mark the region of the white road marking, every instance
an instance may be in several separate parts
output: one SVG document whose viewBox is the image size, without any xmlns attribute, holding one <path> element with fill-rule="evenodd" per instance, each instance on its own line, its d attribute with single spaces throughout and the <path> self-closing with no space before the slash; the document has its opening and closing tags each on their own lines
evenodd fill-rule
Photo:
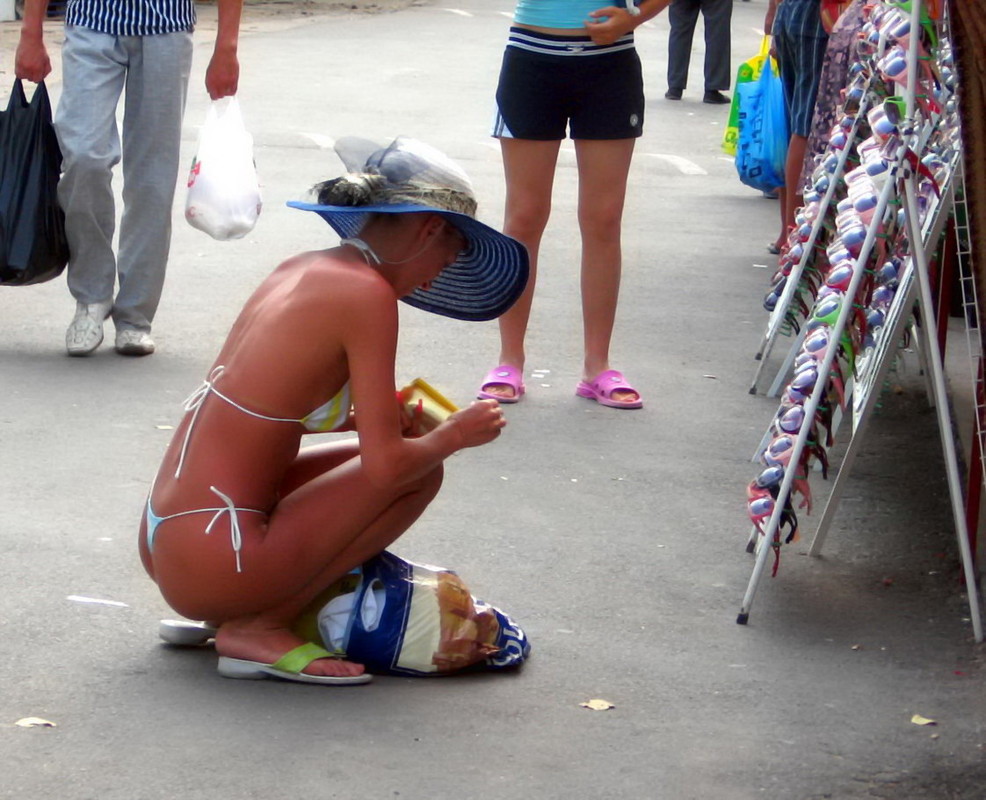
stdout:
<svg viewBox="0 0 986 800">
<path fill-rule="evenodd" d="M 124 608 L 129 607 L 128 604 L 118 601 L 99 599 L 74 595 L 70 595 L 65 599 L 72 601 L 82 603 L 97 604 Z"/>
<path fill-rule="evenodd" d="M 651 157 L 669 163 L 685 175 L 707 175 L 707 171 L 688 159 L 676 155 L 652 153 L 644 153 L 643 155 Z"/>
<path fill-rule="evenodd" d="M 444 8 L 443 10 L 448 12 L 462 16 L 469 17 L 475 16 L 471 13 L 463 10 L 451 8 Z"/>
<path fill-rule="evenodd" d="M 322 134 L 312 133 L 302 133 L 319 147 L 323 149 L 330 149 L 335 145 L 335 140 L 331 137 Z"/>
</svg>

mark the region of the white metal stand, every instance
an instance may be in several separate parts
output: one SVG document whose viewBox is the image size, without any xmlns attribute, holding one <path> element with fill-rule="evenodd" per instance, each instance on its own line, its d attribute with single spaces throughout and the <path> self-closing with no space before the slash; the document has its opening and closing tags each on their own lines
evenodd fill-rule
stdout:
<svg viewBox="0 0 986 800">
<path fill-rule="evenodd" d="M 840 342 L 852 312 L 852 299 L 857 296 L 877 234 L 886 216 L 887 207 L 900 181 L 910 253 L 880 344 L 870 353 L 852 392 L 852 427 L 848 449 L 809 552 L 818 555 L 865 433 L 866 424 L 876 404 L 916 300 L 924 313 L 924 324 L 919 331 L 928 374 L 930 393 L 937 415 L 954 520 L 962 560 L 975 641 L 983 641 L 977 580 L 968 538 L 960 474 L 940 348 L 934 330 L 935 309 L 928 271 L 929 249 L 935 250 L 951 206 L 954 188 L 951 181 L 922 231 L 916 191 L 916 178 L 907 158 L 922 149 L 930 128 L 919 126 L 916 101 L 918 66 L 918 44 L 922 6 L 920 0 L 913 0 L 911 7 L 908 87 L 905 98 L 908 118 L 902 123 L 903 137 L 892 172 L 882 190 L 843 303 L 829 336 L 832 343 Z M 755 552 L 754 568 L 736 622 L 746 625 L 754 597 L 771 549 L 780 547 L 780 527 L 785 508 L 789 503 L 797 469 L 786 468 L 771 515 L 759 540 L 755 531 L 746 548 Z M 754 393 L 765 361 L 784 320 L 808 256 L 808 249 L 790 276 L 773 314 L 760 350 L 761 363 L 750 390 Z M 839 347 L 829 346 L 817 370 L 818 378 L 810 398 L 804 403 L 805 419 L 813 421 L 827 389 Z M 807 421 L 799 432 L 788 462 L 792 465 L 800 464 L 812 427 Z M 811 245 L 821 226 L 824 208 L 813 223 Z M 839 174 L 835 174 L 824 200 L 828 206 Z M 784 374 L 795 355 L 785 359 Z"/>
</svg>

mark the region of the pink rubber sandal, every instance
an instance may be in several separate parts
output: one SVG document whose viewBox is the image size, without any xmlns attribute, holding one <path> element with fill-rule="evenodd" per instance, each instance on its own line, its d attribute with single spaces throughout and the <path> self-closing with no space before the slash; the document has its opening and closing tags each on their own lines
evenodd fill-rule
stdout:
<svg viewBox="0 0 986 800">
<path fill-rule="evenodd" d="M 614 408 L 635 409 L 642 408 L 643 402 L 638 391 L 627 382 L 618 370 L 607 370 L 597 375 L 591 382 L 580 381 L 575 392 L 578 396 L 591 399 L 602 405 Z M 612 399 L 613 393 L 619 391 L 630 391 L 637 394 L 637 399 L 621 401 Z"/>
<path fill-rule="evenodd" d="M 478 399 L 493 399 L 502 404 L 510 404 L 517 403 L 526 391 L 522 377 L 522 372 L 515 367 L 506 364 L 496 366 L 486 374 L 477 395 Z M 513 396 L 504 396 L 488 392 L 487 389 L 492 386 L 505 386 L 511 388 L 514 392 Z"/>
</svg>

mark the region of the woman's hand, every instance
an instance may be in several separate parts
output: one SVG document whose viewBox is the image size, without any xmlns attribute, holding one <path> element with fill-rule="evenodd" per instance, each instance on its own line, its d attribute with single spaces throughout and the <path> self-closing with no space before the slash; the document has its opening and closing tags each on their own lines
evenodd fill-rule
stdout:
<svg viewBox="0 0 986 800">
<path fill-rule="evenodd" d="M 609 45 L 614 43 L 622 36 L 636 28 L 635 17 L 627 9 L 615 6 L 607 6 L 590 12 L 585 27 L 594 44 L 601 45 Z"/>
<path fill-rule="evenodd" d="M 469 407 L 459 410 L 450 416 L 447 423 L 455 426 L 460 435 L 463 448 L 477 446 L 489 443 L 498 437 L 506 422 L 500 404 L 494 400 L 480 400 L 472 403 Z"/>
</svg>

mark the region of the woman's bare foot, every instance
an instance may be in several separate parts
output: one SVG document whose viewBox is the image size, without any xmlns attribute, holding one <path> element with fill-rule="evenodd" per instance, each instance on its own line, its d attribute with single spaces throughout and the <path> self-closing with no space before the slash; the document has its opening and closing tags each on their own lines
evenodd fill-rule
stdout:
<svg viewBox="0 0 986 800">
<path fill-rule="evenodd" d="M 487 383 L 482 387 L 485 392 L 491 395 L 496 395 L 496 398 L 511 399 L 517 396 L 516 391 L 513 386 L 496 383 Z"/>
<path fill-rule="evenodd" d="M 642 407 L 643 403 L 640 394 L 624 377 L 621 372 L 607 368 L 597 373 L 591 373 L 594 377 L 584 378 L 579 383 L 576 389 L 576 395 L 594 400 L 600 404 L 608 407 L 633 409 Z"/>
<path fill-rule="evenodd" d="M 505 363 L 495 367 L 486 374 L 477 395 L 481 399 L 494 399 L 507 404 L 516 403 L 525 392 L 522 368 Z"/>
<path fill-rule="evenodd" d="M 304 643 L 302 639 L 285 627 L 275 627 L 255 621 L 246 622 L 234 620 L 221 625 L 215 636 L 216 648 L 218 655 L 272 665 L 285 654 Z M 311 662 L 302 672 L 310 675 L 336 677 L 349 677 L 362 675 L 366 669 L 362 665 L 341 659 L 321 658 Z"/>
</svg>

